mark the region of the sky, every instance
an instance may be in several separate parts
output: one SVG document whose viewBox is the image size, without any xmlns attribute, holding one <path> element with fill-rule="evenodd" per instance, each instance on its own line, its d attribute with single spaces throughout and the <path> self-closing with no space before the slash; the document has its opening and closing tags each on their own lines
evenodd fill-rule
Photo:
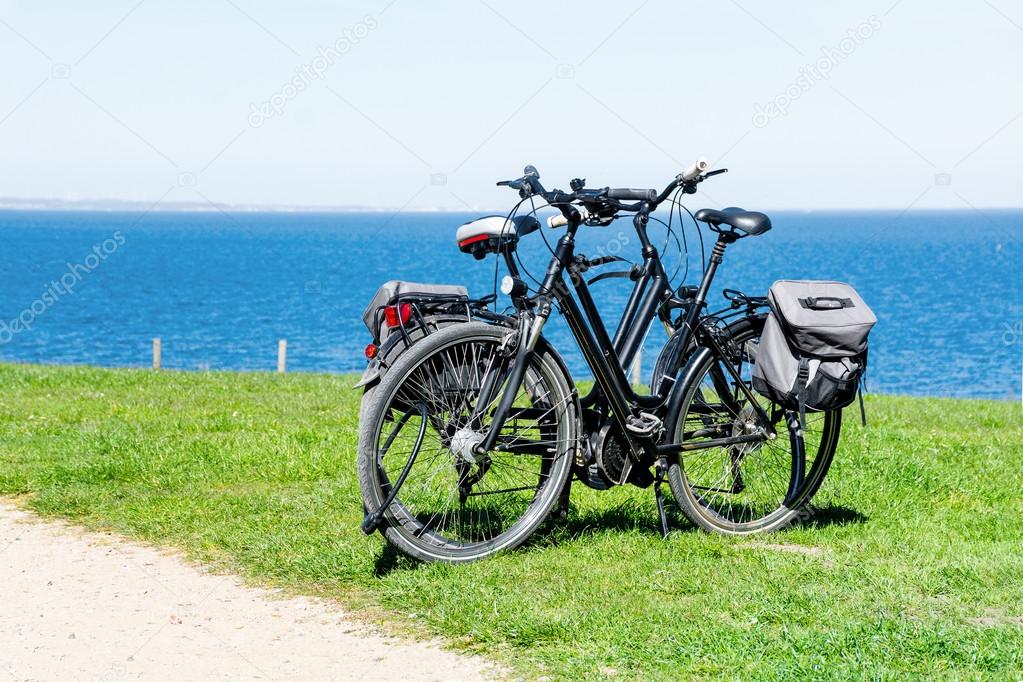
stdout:
<svg viewBox="0 0 1023 682">
<path fill-rule="evenodd" d="M 1023 5 L 1009 0 L 866 0 L 846 3 L 634 0 L 584 3 L 391 0 L 357 3 L 316 0 L 104 0 L 95 2 L 0 0 L 0 197 L 418 209 L 471 209 L 507 206 L 513 197 L 493 182 L 519 176 L 525 163 L 535 164 L 547 186 L 566 187 L 573 176 L 587 178 L 590 186 L 661 187 L 699 155 L 731 172 L 704 185 L 705 205 L 773 209 L 884 208 L 895 209 L 1019 207 L 1019 160 L 1023 145 Z"/>
</svg>

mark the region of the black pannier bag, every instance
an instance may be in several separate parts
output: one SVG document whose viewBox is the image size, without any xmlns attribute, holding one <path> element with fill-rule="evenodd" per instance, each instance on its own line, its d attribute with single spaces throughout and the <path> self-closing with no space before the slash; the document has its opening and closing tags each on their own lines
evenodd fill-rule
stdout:
<svg viewBox="0 0 1023 682">
<path fill-rule="evenodd" d="M 805 413 L 827 411 L 848 406 L 856 397 L 867 365 L 868 335 L 877 318 L 853 287 L 841 282 L 781 280 L 772 285 L 768 298 L 771 310 L 768 315 L 758 348 L 752 379 L 754 389 L 786 409 L 799 411 L 800 426 L 805 426 Z"/>
</svg>

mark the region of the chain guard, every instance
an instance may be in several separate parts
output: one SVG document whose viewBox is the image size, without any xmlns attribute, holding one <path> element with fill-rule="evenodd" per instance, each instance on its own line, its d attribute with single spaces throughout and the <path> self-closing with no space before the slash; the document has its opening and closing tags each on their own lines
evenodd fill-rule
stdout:
<svg viewBox="0 0 1023 682">
<path fill-rule="evenodd" d="M 632 462 L 630 458 L 628 441 L 616 424 L 612 422 L 604 425 L 598 432 L 591 437 L 591 443 L 596 467 L 601 475 L 612 485 L 620 485 L 625 483 L 632 468 Z"/>
</svg>

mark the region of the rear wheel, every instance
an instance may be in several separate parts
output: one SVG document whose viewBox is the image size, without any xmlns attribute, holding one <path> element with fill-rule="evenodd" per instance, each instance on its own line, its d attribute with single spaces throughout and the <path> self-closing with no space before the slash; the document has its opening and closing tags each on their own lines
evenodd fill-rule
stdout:
<svg viewBox="0 0 1023 682">
<path fill-rule="evenodd" d="M 384 516 L 386 539 L 403 552 L 420 560 L 456 562 L 476 560 L 520 545 L 549 514 L 570 474 L 577 435 L 575 396 L 557 358 L 538 349 L 532 357 L 508 418 L 492 451 L 480 455 L 473 448 L 489 430 L 492 410 L 501 398 L 510 361 L 501 345 L 511 332 L 505 328 L 475 322 L 456 325 L 431 334 L 404 353 L 367 399 L 362 415 L 358 460 L 359 478 L 366 509 L 378 510 L 406 470 L 405 477 Z M 497 392 L 489 398 L 478 423 L 470 420 L 489 377 L 498 377 Z"/>
<path fill-rule="evenodd" d="M 759 405 L 768 416 L 777 435 L 775 439 L 684 452 L 669 466 L 668 479 L 672 492 L 684 513 L 698 526 L 710 531 L 728 534 L 766 533 L 792 524 L 823 481 L 835 453 L 841 422 L 841 410 L 807 414 L 805 428 L 800 431 L 795 414 L 752 392 Z M 758 413 L 722 363 L 729 362 L 746 386 L 751 388 L 751 374 L 763 325 L 763 318 L 746 320 L 731 327 L 731 343 L 726 343 L 727 361 L 706 350 L 694 354 L 685 375 L 691 377 L 673 430 L 673 442 L 701 443 L 727 437 L 755 434 L 764 427 Z"/>
</svg>

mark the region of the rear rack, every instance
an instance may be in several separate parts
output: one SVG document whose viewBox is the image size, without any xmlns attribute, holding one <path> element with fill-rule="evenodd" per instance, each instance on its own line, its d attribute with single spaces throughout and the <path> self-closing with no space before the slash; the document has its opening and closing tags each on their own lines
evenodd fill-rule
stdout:
<svg viewBox="0 0 1023 682">
<path fill-rule="evenodd" d="M 398 294 L 376 310 L 374 327 L 380 330 L 385 307 L 398 306 L 405 304 L 410 306 L 410 323 L 400 323 L 395 328 L 408 348 L 413 342 L 409 335 L 410 329 L 422 329 L 425 335 L 430 334 L 430 326 L 426 319 L 441 316 L 463 316 L 469 321 L 497 299 L 493 294 L 474 299 L 467 296 L 438 294 L 410 294 Z M 379 344 L 382 340 L 376 337 L 374 341 Z"/>
</svg>

